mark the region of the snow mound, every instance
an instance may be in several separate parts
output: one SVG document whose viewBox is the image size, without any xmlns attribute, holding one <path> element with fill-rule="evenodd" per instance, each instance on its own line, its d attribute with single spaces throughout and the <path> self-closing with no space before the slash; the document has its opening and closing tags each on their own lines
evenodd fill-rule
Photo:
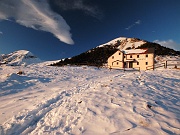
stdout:
<svg viewBox="0 0 180 135">
<path fill-rule="evenodd" d="M 99 47 L 104 47 L 106 45 L 114 45 L 118 43 L 119 41 L 120 43 L 121 44 L 117 47 L 121 50 L 126 50 L 124 49 L 135 47 L 136 48 L 146 43 L 146 41 L 135 38 L 128 38 L 124 37 L 120 37 L 118 38 L 117 38 L 108 42 L 98 46 Z"/>
<path fill-rule="evenodd" d="M 16 66 L 27 65 L 35 63 L 38 63 L 42 61 L 30 52 L 26 50 L 20 50 L 9 54 L 4 54 L 2 55 L 0 60 L 1 62 L 1 64 L 6 64 L 10 66 Z"/>
<path fill-rule="evenodd" d="M 7 76 L 8 78 L 8 80 L 19 80 L 20 78 L 20 76 L 15 73 L 13 73 Z"/>
</svg>

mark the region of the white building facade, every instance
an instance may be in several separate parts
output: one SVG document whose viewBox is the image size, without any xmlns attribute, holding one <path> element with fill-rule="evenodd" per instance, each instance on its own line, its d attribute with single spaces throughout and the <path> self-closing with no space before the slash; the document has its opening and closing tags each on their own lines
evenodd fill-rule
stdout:
<svg viewBox="0 0 180 135">
<path fill-rule="evenodd" d="M 145 49 L 139 49 L 123 50 L 121 51 L 119 50 L 113 54 L 113 55 L 108 58 L 108 67 L 111 68 L 117 69 L 132 68 L 142 70 L 146 70 L 151 67 L 152 67 L 153 70 L 154 64 L 154 49 L 152 48 L 149 48 Z"/>
</svg>

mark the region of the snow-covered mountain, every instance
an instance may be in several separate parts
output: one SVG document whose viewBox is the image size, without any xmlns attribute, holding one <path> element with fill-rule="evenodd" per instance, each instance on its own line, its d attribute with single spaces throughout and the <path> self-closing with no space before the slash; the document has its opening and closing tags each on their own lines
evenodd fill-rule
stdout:
<svg viewBox="0 0 180 135">
<path fill-rule="evenodd" d="M 179 84 L 180 68 L 158 68 L 153 71 L 143 71 L 139 72 L 135 71 L 111 70 L 104 68 L 100 68 L 88 66 L 67 66 L 57 67 L 45 66 L 55 61 L 49 61 L 43 62 L 30 52 L 23 50 L 0 56 L 0 62 L 5 64 L 0 67 L 0 135 L 53 135 L 57 134 L 64 135 L 137 135 L 180 135 L 180 89 Z M 77 63 L 90 62 L 85 64 L 104 63 L 107 57 L 119 48 L 126 49 L 133 47 L 145 47 L 155 45 L 156 53 L 160 50 L 165 54 L 168 50 L 171 54 L 176 53 L 171 50 L 161 47 L 160 45 L 136 39 L 126 39 L 120 38 L 99 46 L 77 56 L 73 57 L 69 61 L 63 60 L 66 62 Z M 160 61 L 175 59 L 172 56 L 164 57 L 157 55 L 156 59 Z M 26 66 L 6 66 L 8 65 L 28 65 Z"/>
<path fill-rule="evenodd" d="M 101 66 L 106 63 L 107 63 L 107 59 L 114 53 L 118 50 L 123 50 L 135 48 L 155 48 L 155 54 L 156 56 L 163 55 L 163 56 L 167 55 L 171 56 L 180 55 L 180 51 L 176 51 L 172 49 L 164 47 L 159 44 L 150 42 L 136 38 L 132 38 L 120 37 L 106 43 L 99 45 L 96 47 L 78 55 L 73 57 L 69 59 L 69 58 L 64 59 L 56 63 L 55 63 L 51 65 L 58 66 L 70 64 L 73 65 L 88 65 Z"/>
<path fill-rule="evenodd" d="M 0 64 L 5 64 L 13 66 L 30 65 L 28 64 L 38 63 L 42 61 L 30 52 L 26 50 L 18 50 L 20 51 L 16 51 L 9 54 L 2 54 L 0 57 Z"/>
<path fill-rule="evenodd" d="M 112 45 L 110 46 L 114 45 L 118 45 L 120 46 L 116 46 L 121 50 L 129 49 L 134 47 L 135 48 L 142 46 L 143 44 L 147 43 L 147 41 L 138 39 L 139 38 L 132 38 L 120 37 L 115 39 L 114 39 L 104 44 L 97 46 L 99 47 L 103 47 L 107 45 Z"/>
</svg>

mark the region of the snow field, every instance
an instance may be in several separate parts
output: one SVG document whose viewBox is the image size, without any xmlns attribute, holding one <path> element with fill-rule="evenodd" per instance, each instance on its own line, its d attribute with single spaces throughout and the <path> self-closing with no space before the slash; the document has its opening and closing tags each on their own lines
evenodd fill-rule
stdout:
<svg viewBox="0 0 180 135">
<path fill-rule="evenodd" d="M 25 134 L 35 135 L 38 134 L 68 135 L 72 134 L 77 135 L 90 135 L 94 134 L 99 135 L 125 135 L 129 134 L 138 135 L 145 135 L 160 134 L 164 135 L 175 134 L 173 135 L 180 134 L 180 72 L 177 70 L 166 70 L 134 72 L 124 72 L 120 70 L 116 70 L 100 69 L 92 67 L 54 67 L 46 66 L 42 63 L 22 67 L 11 67 L 5 66 L 0 68 L 0 104 L 0 134 L 14 135 Z M 25 73 L 22 75 L 17 75 L 16 73 L 21 70 Z"/>
</svg>

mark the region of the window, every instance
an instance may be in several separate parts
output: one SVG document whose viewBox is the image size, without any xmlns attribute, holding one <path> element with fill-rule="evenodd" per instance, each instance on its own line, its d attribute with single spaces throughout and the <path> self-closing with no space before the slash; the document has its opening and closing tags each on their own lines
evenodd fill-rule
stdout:
<svg viewBox="0 0 180 135">
<path fill-rule="evenodd" d="M 130 58 L 132 58 L 132 55 L 130 55 Z"/>
<path fill-rule="evenodd" d="M 112 59 L 114 59 L 114 56 L 112 56 Z"/>
<path fill-rule="evenodd" d="M 146 57 L 148 57 L 148 54 L 146 54 Z"/>
<path fill-rule="evenodd" d="M 137 58 L 139 58 L 139 55 L 137 55 Z"/>
<path fill-rule="evenodd" d="M 148 65 L 148 62 L 146 62 L 146 65 Z"/>
<path fill-rule="evenodd" d="M 117 61 L 117 66 L 119 64 Z"/>
<path fill-rule="evenodd" d="M 125 54 L 124 57 L 125 58 L 126 58 Z"/>
<path fill-rule="evenodd" d="M 139 65 L 139 62 L 137 62 L 137 65 Z"/>
<path fill-rule="evenodd" d="M 121 55 L 121 53 L 118 54 Z"/>
</svg>

